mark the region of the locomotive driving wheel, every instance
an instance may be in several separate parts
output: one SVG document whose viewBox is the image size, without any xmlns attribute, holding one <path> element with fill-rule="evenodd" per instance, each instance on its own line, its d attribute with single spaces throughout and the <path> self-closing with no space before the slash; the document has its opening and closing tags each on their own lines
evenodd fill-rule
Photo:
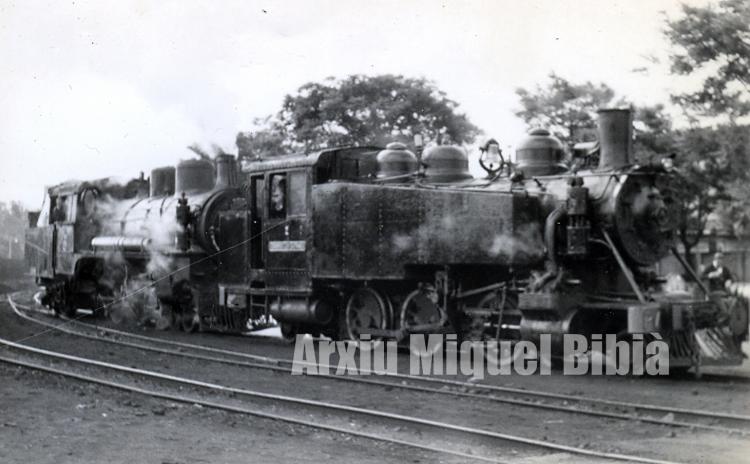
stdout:
<svg viewBox="0 0 750 464">
<path fill-rule="evenodd" d="M 75 307 L 64 299 L 62 299 L 53 303 L 53 310 L 56 317 L 64 316 L 71 319 L 76 317 L 77 313 Z"/>
<path fill-rule="evenodd" d="M 402 305 L 400 317 L 400 328 L 405 330 L 409 333 L 427 333 L 433 331 L 429 328 L 444 326 L 448 318 L 440 303 L 441 298 L 438 292 L 434 286 L 430 284 L 423 284 L 407 296 Z M 428 337 L 425 346 L 428 354 L 435 353 L 442 345 L 442 338 L 438 338 L 437 341 L 433 341 L 432 337 Z M 414 350 L 413 353 L 421 356 L 425 354 Z"/>
<path fill-rule="evenodd" d="M 466 322 L 464 326 L 464 337 L 469 340 L 477 341 L 504 340 L 519 340 L 520 335 L 518 327 L 522 315 L 518 309 L 518 300 L 515 292 L 503 289 L 488 294 L 479 301 L 478 308 L 466 310 Z"/>
<path fill-rule="evenodd" d="M 352 293 L 346 306 L 343 328 L 346 331 L 345 336 L 352 340 L 359 340 L 361 334 L 369 334 L 371 329 L 386 329 L 389 323 L 390 307 L 387 298 L 372 288 L 368 287 L 361 287 Z M 373 337 L 374 340 L 381 337 Z"/>
<path fill-rule="evenodd" d="M 419 288 L 408 295 L 404 301 L 401 312 L 400 319 L 401 328 L 416 327 L 430 325 L 442 325 L 447 319 L 446 315 L 439 304 L 439 295 L 436 289 L 431 285 L 424 285 Z"/>
<path fill-rule="evenodd" d="M 70 303 L 68 295 L 68 288 L 67 284 L 63 282 L 58 282 L 53 288 L 52 295 L 50 301 L 50 305 L 52 308 L 56 317 L 60 317 L 60 315 L 70 318 L 74 318 L 76 315 L 76 310 L 74 305 Z"/>
</svg>

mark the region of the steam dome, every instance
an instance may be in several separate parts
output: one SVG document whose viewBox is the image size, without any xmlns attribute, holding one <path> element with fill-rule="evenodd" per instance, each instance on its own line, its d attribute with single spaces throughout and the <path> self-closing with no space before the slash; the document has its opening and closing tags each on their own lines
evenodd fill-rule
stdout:
<svg viewBox="0 0 750 464">
<path fill-rule="evenodd" d="M 170 196 L 174 194 L 175 190 L 175 168 L 172 166 L 166 166 L 153 169 L 150 176 L 150 190 L 149 194 L 151 197 L 160 196 Z"/>
<path fill-rule="evenodd" d="M 194 192 L 207 191 L 213 189 L 215 184 L 213 164 L 210 161 L 201 159 L 182 160 L 177 166 L 176 171 L 176 192 L 178 195 L 184 192 Z"/>
<path fill-rule="evenodd" d="M 533 129 L 519 144 L 516 151 L 516 155 L 517 169 L 521 171 L 527 176 L 541 176 L 558 174 L 567 170 L 567 168 L 562 162 L 564 158 L 564 149 L 562 144 L 559 139 L 551 135 L 549 131 L 545 129 Z"/>
<path fill-rule="evenodd" d="M 447 145 L 431 147 L 424 156 L 423 161 L 426 165 L 425 176 L 428 181 L 437 183 L 462 181 L 472 178 L 468 168 L 468 157 L 461 147 Z"/>
<path fill-rule="evenodd" d="M 377 178 L 388 178 L 416 173 L 418 169 L 418 160 L 414 153 L 407 149 L 406 145 L 396 142 L 388 143 L 385 150 L 380 151 L 377 156 L 378 169 Z M 391 182 L 402 182 L 407 179 L 401 178 L 391 180 Z"/>
</svg>

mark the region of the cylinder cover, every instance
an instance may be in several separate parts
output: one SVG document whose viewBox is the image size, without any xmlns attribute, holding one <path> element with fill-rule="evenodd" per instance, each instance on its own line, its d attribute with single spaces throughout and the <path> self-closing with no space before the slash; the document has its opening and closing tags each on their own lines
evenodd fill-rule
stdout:
<svg viewBox="0 0 750 464">
<path fill-rule="evenodd" d="M 318 324 L 322 325 L 330 322 L 333 315 L 333 308 L 327 302 L 319 300 L 308 301 L 307 299 L 301 299 L 291 298 L 280 302 L 273 302 L 270 307 L 271 314 L 277 321 Z"/>
</svg>

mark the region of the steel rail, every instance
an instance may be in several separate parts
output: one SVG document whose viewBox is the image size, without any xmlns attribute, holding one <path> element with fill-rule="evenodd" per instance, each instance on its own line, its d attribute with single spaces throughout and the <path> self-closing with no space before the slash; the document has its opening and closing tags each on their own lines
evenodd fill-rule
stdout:
<svg viewBox="0 0 750 464">
<path fill-rule="evenodd" d="M 603 452 L 554 443 L 498 432 L 447 423 L 399 414 L 296 397 L 267 393 L 246 389 L 232 387 L 136 368 L 76 356 L 29 346 L 0 338 L 0 344 L 12 349 L 76 363 L 169 382 L 231 394 L 323 409 L 403 422 L 408 424 L 432 427 L 437 429 L 504 441 L 527 446 L 603 459 L 651 464 L 676 464 L 675 462 L 616 453 Z M 462 457 L 479 458 L 462 452 Z M 454 455 L 454 451 L 447 449 L 443 451 Z M 338 429 L 345 433 L 349 433 L 349 429 Z M 7 357 L 0 357 L 1 361 L 7 361 Z M 495 462 L 500 462 L 490 458 L 486 458 Z M 316 428 L 323 424 L 315 424 Z M 196 403 L 191 398 L 189 402 Z"/>
<path fill-rule="evenodd" d="M 532 408 L 552 410 L 560 412 L 593 416 L 619 420 L 642 422 L 675 427 L 683 427 L 747 435 L 747 430 L 717 425 L 665 419 L 641 415 L 584 409 L 552 404 L 530 402 L 519 399 L 489 396 L 481 394 L 398 383 L 351 376 L 344 376 L 329 374 L 305 374 L 315 377 L 381 386 L 406 390 L 432 393 L 483 400 Z M 293 369 L 279 365 L 292 362 L 287 360 L 265 357 L 199 345 L 160 339 L 71 320 L 67 321 L 85 327 L 122 336 L 191 349 L 218 352 L 225 355 L 261 360 L 267 364 L 227 359 L 173 350 L 82 333 L 60 325 L 34 319 L 18 309 L 25 306 L 8 299 L 16 315 L 32 322 L 80 337 L 168 355 L 177 356 L 251 368 L 261 369 L 290 373 Z M 553 399 L 579 403 L 607 401 L 610 406 L 628 407 L 635 410 L 686 415 L 711 419 L 730 420 L 750 423 L 750 416 L 666 407 L 633 403 L 617 402 L 566 395 L 502 387 L 498 387 L 503 392 L 529 397 L 539 397 L 541 392 L 547 395 L 554 395 Z M 495 386 L 403 374 L 386 373 L 384 377 L 405 377 L 410 380 L 431 383 L 435 381 L 461 387 L 483 388 Z M 311 364 L 319 368 L 323 367 L 334 368 L 335 366 Z"/>
<path fill-rule="evenodd" d="M 275 420 L 348 435 L 415 448 L 427 451 L 445 454 L 482 461 L 503 464 L 507 462 L 495 459 L 463 453 L 459 451 L 430 446 L 421 444 L 344 428 L 301 419 L 244 408 L 208 401 L 201 399 L 166 393 L 101 379 L 91 376 L 67 371 L 43 365 L 0 356 L 0 362 L 63 376 L 90 383 L 170 401 L 189 404 L 197 404 L 201 406 L 233 413 L 244 414 L 271 420 Z"/>
</svg>

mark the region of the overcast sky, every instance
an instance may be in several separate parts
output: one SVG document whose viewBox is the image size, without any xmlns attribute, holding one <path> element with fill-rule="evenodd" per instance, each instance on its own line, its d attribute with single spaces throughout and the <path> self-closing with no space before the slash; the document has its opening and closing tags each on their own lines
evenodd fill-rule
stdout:
<svg viewBox="0 0 750 464">
<path fill-rule="evenodd" d="M 250 129 L 254 118 L 278 112 L 283 96 L 307 82 L 357 73 L 371 74 L 390 73 L 426 77 L 435 81 L 486 134 L 498 138 L 505 147 L 523 137 L 524 125 L 512 114 L 519 104 L 514 89 L 544 83 L 551 70 L 574 82 L 604 82 L 636 103 L 667 103 L 670 90 L 694 84 L 669 77 L 665 59 L 667 44 L 662 34 L 664 12 L 672 17 L 680 13 L 678 0 L 578 0 L 430 1 L 426 0 L 241 2 L 147 1 L 74 2 L 0 1 L 0 200 L 22 200 L 27 207 L 39 207 L 44 187 L 71 178 L 86 179 L 116 175 L 127 177 L 191 156 L 185 147 L 195 141 L 208 148 L 213 142 L 233 153 L 236 132 Z"/>
</svg>

